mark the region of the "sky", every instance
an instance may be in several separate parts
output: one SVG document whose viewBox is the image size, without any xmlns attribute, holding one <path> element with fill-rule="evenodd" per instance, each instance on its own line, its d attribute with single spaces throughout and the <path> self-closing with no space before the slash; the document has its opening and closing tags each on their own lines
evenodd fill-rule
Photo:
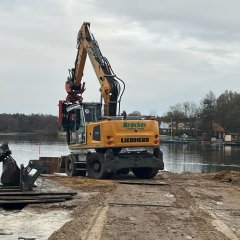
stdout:
<svg viewBox="0 0 240 240">
<path fill-rule="evenodd" d="M 0 98 L 1 102 L 0 113 L 38 113 L 58 115 L 58 101 L 66 98 L 65 84 L 68 74 L 68 69 L 73 67 L 76 56 L 76 41 L 78 32 L 83 22 L 90 22 L 92 32 L 98 42 L 103 55 L 108 58 L 114 71 L 126 84 L 126 89 L 122 99 L 121 109 L 129 113 L 137 110 L 143 114 L 153 114 L 161 116 L 167 112 L 169 107 L 186 101 L 199 103 L 210 90 L 218 96 L 226 90 L 240 92 L 240 16 L 239 12 L 240 4 L 239 0 L 150 0 L 146 1 L 138 0 L 35 0 L 0 0 Z M 86 84 L 86 90 L 83 95 L 84 101 L 100 101 L 99 84 L 89 60 L 87 58 L 83 79 Z"/>
</svg>

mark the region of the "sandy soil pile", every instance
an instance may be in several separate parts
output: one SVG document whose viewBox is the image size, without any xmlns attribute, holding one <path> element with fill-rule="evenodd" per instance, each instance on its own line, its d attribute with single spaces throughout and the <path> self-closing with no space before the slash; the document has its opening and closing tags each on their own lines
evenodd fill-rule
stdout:
<svg viewBox="0 0 240 240">
<path fill-rule="evenodd" d="M 240 172 L 234 171 L 229 172 L 225 171 L 217 173 L 209 174 L 209 178 L 213 178 L 211 179 L 216 180 L 224 182 L 229 182 L 236 183 L 236 184 L 240 183 Z"/>
</svg>

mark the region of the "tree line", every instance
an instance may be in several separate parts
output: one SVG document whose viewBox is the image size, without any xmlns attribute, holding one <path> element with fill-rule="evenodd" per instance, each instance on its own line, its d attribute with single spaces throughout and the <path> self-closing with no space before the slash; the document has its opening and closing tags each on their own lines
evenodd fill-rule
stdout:
<svg viewBox="0 0 240 240">
<path fill-rule="evenodd" d="M 224 128 L 227 133 L 240 133 L 240 94 L 236 92 L 227 90 L 217 97 L 212 91 L 206 94 L 201 101 L 197 104 L 193 102 L 187 102 L 179 103 L 173 106 L 170 106 L 168 111 L 162 116 L 156 119 L 160 122 L 174 123 L 174 128 L 178 133 L 178 127 L 180 123 L 184 123 L 185 129 L 187 129 L 193 133 L 197 131 L 202 132 L 210 132 L 212 129 L 212 123 L 214 122 L 219 124 Z M 27 132 L 50 133 L 54 133 L 58 131 L 58 119 L 56 116 L 43 114 L 35 114 L 27 115 L 18 113 L 16 114 L 0 114 L 0 132 Z M 127 115 L 141 115 L 141 113 L 136 111 Z"/>
<path fill-rule="evenodd" d="M 33 114 L 29 115 L 21 114 L 7 114 L 3 113 L 5 114 L 0 114 L 0 132 L 25 132 L 46 133 L 56 133 L 58 130 L 58 119 L 56 116 L 40 114 Z"/>
<path fill-rule="evenodd" d="M 193 102 L 187 102 L 179 103 L 169 108 L 168 112 L 161 117 L 161 121 L 174 122 L 177 129 L 179 123 L 183 123 L 188 126 L 188 129 L 193 129 L 194 131 L 209 132 L 212 130 L 212 124 L 213 122 L 217 123 L 223 127 L 227 133 L 240 133 L 240 94 L 236 92 L 227 90 L 218 97 L 211 91 L 205 95 L 203 99 L 197 104 Z"/>
</svg>

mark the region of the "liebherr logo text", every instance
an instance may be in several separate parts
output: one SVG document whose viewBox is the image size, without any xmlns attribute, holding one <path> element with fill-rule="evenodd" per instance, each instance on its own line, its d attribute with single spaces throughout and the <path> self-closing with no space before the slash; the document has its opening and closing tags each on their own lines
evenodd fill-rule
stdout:
<svg viewBox="0 0 240 240">
<path fill-rule="evenodd" d="M 131 123 L 127 122 L 124 122 L 123 125 L 124 128 L 131 129 L 144 129 L 146 125 L 146 123 L 136 122 L 129 122 Z"/>
<path fill-rule="evenodd" d="M 121 138 L 121 143 L 125 143 L 140 142 L 149 142 L 149 138 Z"/>
</svg>

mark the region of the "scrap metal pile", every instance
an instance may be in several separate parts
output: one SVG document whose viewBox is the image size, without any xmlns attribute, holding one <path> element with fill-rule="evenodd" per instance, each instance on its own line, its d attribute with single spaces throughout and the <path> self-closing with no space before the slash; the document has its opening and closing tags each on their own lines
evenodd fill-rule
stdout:
<svg viewBox="0 0 240 240">
<path fill-rule="evenodd" d="M 3 169 L 2 174 L 0 180 L 0 205 L 6 205 L 10 206 L 24 205 L 32 203 L 45 203 L 60 202 L 72 199 L 73 195 L 78 194 L 75 192 L 45 192 L 33 191 L 33 189 L 35 182 L 40 175 L 48 167 L 48 162 L 40 162 L 37 160 L 30 160 L 26 168 L 22 164 L 19 168 L 16 162 L 11 155 L 12 153 L 8 146 L 8 143 L 3 143 L 0 147 L 0 161 L 3 165 Z"/>
<path fill-rule="evenodd" d="M 20 169 L 17 165 L 15 160 L 12 158 L 11 153 L 12 153 L 10 149 L 9 148 L 7 143 L 3 143 L 0 147 L 0 162 L 4 163 L 3 164 L 3 169 L 1 177 L 1 183 L 5 186 L 16 186 L 20 185 Z"/>
</svg>

